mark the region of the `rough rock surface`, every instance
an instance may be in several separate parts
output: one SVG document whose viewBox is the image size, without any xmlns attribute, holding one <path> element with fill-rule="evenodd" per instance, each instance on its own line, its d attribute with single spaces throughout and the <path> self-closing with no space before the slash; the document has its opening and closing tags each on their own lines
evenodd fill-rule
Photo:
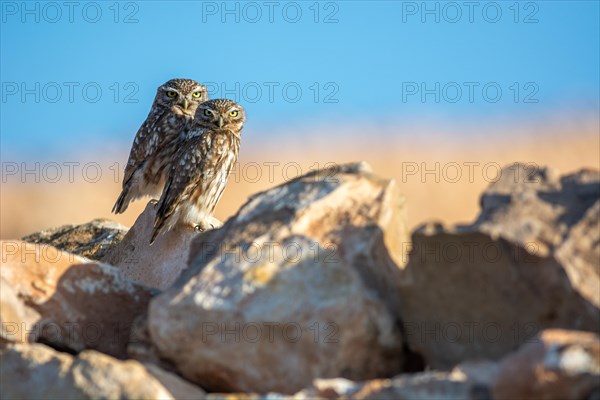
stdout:
<svg viewBox="0 0 600 400">
<path fill-rule="evenodd" d="M 76 352 L 85 349 L 95 349 L 119 357 L 124 357 L 133 318 L 145 311 L 152 294 L 151 290 L 126 280 L 117 268 L 104 264 L 91 261 L 73 254 L 61 251 L 49 245 L 33 244 L 20 241 L 1 241 L 0 245 L 2 257 L 0 271 L 2 290 L 2 308 L 0 313 L 2 322 L 2 333 L 4 340 L 16 342 L 28 342 L 39 341 Z"/>
<path fill-rule="evenodd" d="M 490 385 L 498 367 L 492 363 L 477 364 L 477 368 L 492 372 L 482 381 L 479 376 L 470 376 L 460 369 L 456 369 L 451 372 L 431 371 L 413 374 L 399 375 L 391 379 L 377 379 L 364 382 L 355 382 L 340 378 L 334 379 L 316 379 L 311 386 L 295 394 L 294 398 L 301 399 L 312 399 L 316 398 L 335 399 L 341 398 L 360 399 L 427 399 L 450 400 L 460 399 L 469 400 L 482 400 L 490 398 Z"/>
<path fill-rule="evenodd" d="M 561 177 L 556 170 L 516 164 L 504 169 L 500 180 L 491 185 L 481 197 L 482 212 L 475 226 L 495 237 L 501 237 L 525 247 L 528 251 L 543 256 L 551 255 L 556 258 L 566 272 L 577 291 L 596 307 L 600 306 L 600 170 L 582 170 L 576 173 Z"/>
<path fill-rule="evenodd" d="M 315 379 L 311 385 L 289 397 L 284 397 L 274 393 L 264 396 L 252 394 L 209 394 L 206 398 L 217 400 L 232 398 L 260 400 L 287 398 L 296 400 L 315 399 L 351 399 L 358 400 L 373 399 L 392 400 L 432 399 L 449 400 L 461 399 L 474 400 L 487 400 L 540 399 L 555 400 L 596 399 L 600 393 L 600 341 L 597 334 L 579 331 L 547 330 L 536 337 L 531 339 L 517 351 L 510 354 L 499 361 L 478 361 L 461 363 L 451 371 L 431 371 L 398 375 L 390 379 L 377 379 L 365 381 L 353 381 L 341 378 L 329 379 Z"/>
<path fill-rule="evenodd" d="M 559 330 L 547 330 L 535 339 L 504 359 L 501 363 L 498 377 L 492 389 L 494 399 L 502 400 L 517 399 L 575 400 L 580 399 L 600 399 L 600 337 L 596 334 L 591 333 Z"/>
<path fill-rule="evenodd" d="M 25 236 L 22 240 L 27 242 L 39 244 L 48 244 L 67 252 L 79 255 L 95 260 L 99 260 L 105 256 L 111 247 L 121 241 L 127 232 L 128 228 L 117 223 L 106 219 L 96 219 L 87 223 L 79 225 L 65 225 L 60 227 L 47 229 Z"/>
<path fill-rule="evenodd" d="M 212 391 L 240 391 L 293 393 L 309 385 L 314 378 L 343 377 L 357 380 L 391 376 L 401 371 L 403 359 L 401 335 L 389 305 L 379 295 L 399 269 L 402 259 L 403 243 L 407 240 L 404 200 L 394 182 L 381 179 L 372 174 L 365 164 L 353 164 L 311 173 L 253 197 L 222 228 L 208 232 L 194 241 L 190 254 L 190 265 L 173 287 L 151 301 L 148 320 L 151 338 L 162 356 L 172 361 L 185 377 Z"/>
<path fill-rule="evenodd" d="M 600 325 L 600 305 L 598 246 L 599 226 L 600 180 L 598 174 L 587 171 L 563 177 L 546 169 L 533 170 L 523 165 L 518 164 L 502 171 L 502 177 L 483 194 L 481 216 L 473 225 L 448 228 L 430 223 L 415 232 L 408 264 L 403 271 L 395 293 L 404 327 L 404 332 L 409 348 L 423 356 L 427 364 L 434 368 L 447 369 L 465 360 L 479 358 L 499 359 L 545 328 L 562 328 L 595 331 Z"/>
<path fill-rule="evenodd" d="M 591 303 L 600 308 L 600 201 L 597 201 L 585 214 L 580 221 L 573 225 L 565 239 L 556 250 L 555 254 L 560 263 L 564 266 L 567 274 L 572 284 L 581 294 L 585 298 Z"/>
<path fill-rule="evenodd" d="M 562 178 L 554 170 L 517 164 L 503 170 L 501 177 L 483 193 L 481 215 L 473 224 L 448 228 L 430 222 L 414 232 L 410 243 L 405 227 L 405 202 L 394 183 L 374 176 L 363 163 L 314 172 L 252 197 L 223 227 L 201 234 L 179 228 L 148 246 L 154 215 L 151 204 L 124 238 L 125 229 L 105 221 L 48 230 L 26 237 L 31 241 L 0 241 L 0 398 L 105 398 L 312 399 L 316 398 L 391 399 L 600 399 L 600 339 L 597 333 L 600 326 L 600 173 L 586 170 Z M 116 268 L 72 253 L 115 263 Z M 163 289 L 162 293 L 127 278 Z M 102 353 L 138 360 L 122 361 Z M 222 392 L 207 394 L 200 388 Z"/>
<path fill-rule="evenodd" d="M 157 237 L 153 245 L 149 244 L 153 229 L 155 214 L 154 204 L 149 202 L 144 211 L 138 218 L 125 237 L 106 254 L 102 261 L 119 267 L 128 279 L 159 289 L 165 289 L 171 286 L 183 269 L 187 268 L 187 263 L 191 241 L 201 234 L 189 228 L 178 226 L 165 234 Z M 221 222 L 212 217 L 209 223 L 216 227 L 223 226 Z"/>
<path fill-rule="evenodd" d="M 147 314 L 146 313 L 135 318 L 130 331 L 130 338 L 127 349 L 127 355 L 131 358 L 144 363 L 154 364 L 167 371 L 176 372 L 176 369 L 172 363 L 161 357 L 151 340 L 148 328 Z"/>
<path fill-rule="evenodd" d="M 0 351 L 2 366 L 0 370 L 0 394 L 3 399 L 27 398 L 36 399 L 101 399 L 200 399 L 204 397 L 204 391 L 180 378 L 153 365 L 145 365 L 135 361 L 121 361 L 95 351 L 84 351 L 76 357 L 56 351 L 42 344 L 19 344 L 8 345 Z"/>
</svg>

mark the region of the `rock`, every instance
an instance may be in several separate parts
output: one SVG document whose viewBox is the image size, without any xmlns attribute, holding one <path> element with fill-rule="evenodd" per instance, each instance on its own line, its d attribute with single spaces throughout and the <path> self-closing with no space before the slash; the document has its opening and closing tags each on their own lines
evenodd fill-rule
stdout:
<svg viewBox="0 0 600 400">
<path fill-rule="evenodd" d="M 482 197 L 482 212 L 475 224 L 448 228 L 435 223 L 427 224 L 413 233 L 409 263 L 403 270 L 395 293 L 409 349 L 421 354 L 427 364 L 436 369 L 448 369 L 465 360 L 482 358 L 499 359 L 546 328 L 562 328 L 595 331 L 600 326 L 599 299 L 598 227 L 599 187 L 599 174 L 586 171 L 560 178 L 549 169 L 531 170 L 522 164 L 503 170 L 502 178 L 488 189 Z"/>
<path fill-rule="evenodd" d="M 597 201 L 586 213 L 580 221 L 571 227 L 565 241 L 557 248 L 555 253 L 556 257 L 564 267 L 570 281 L 583 297 L 596 307 L 600 307 L 600 201 Z"/>
<path fill-rule="evenodd" d="M 73 399 L 98 399 L 102 398 L 121 399 L 172 399 L 179 398 L 200 399 L 204 397 L 204 391 L 153 365 L 144 365 L 136 361 L 121 361 L 98 352 L 89 350 L 81 353 L 76 357 L 65 353 L 61 353 L 41 344 L 20 344 L 8 346 L 0 352 L 2 366 L 0 373 L 2 384 L 0 391 L 2 398 L 50 398 Z"/>
<path fill-rule="evenodd" d="M 174 399 L 191 399 L 195 400 L 199 399 L 203 399 L 206 393 L 199 387 L 192 384 L 175 374 L 165 370 L 154 364 L 150 363 L 143 363 L 143 366 L 152 377 L 159 381 L 161 385 L 167 389 Z"/>
<path fill-rule="evenodd" d="M 22 240 L 27 242 L 39 244 L 49 244 L 61 250 L 86 257 L 95 260 L 99 260 L 106 255 L 111 247 L 121 241 L 127 232 L 128 228 L 107 219 L 95 219 L 85 224 L 77 225 L 66 225 L 56 228 L 51 228 L 25 236 Z"/>
<path fill-rule="evenodd" d="M 293 399 L 296 397 L 284 395 L 276 393 L 272 393 L 261 395 L 254 393 L 207 393 L 206 398 L 208 400 L 278 400 Z"/>
<path fill-rule="evenodd" d="M 332 379 L 314 379 L 311 386 L 302 390 L 294 395 L 293 397 L 299 399 L 309 399 L 313 398 L 326 399 L 351 398 L 354 394 L 362 389 L 366 383 L 362 382 L 356 382 L 342 378 L 334 378 Z M 381 382 L 383 380 L 377 380 L 377 382 Z M 390 381 L 389 379 L 384 381 Z"/>
<path fill-rule="evenodd" d="M 501 363 L 498 377 L 492 389 L 494 399 L 529 399 L 564 400 L 597 399 L 600 394 L 600 337 L 596 334 L 585 332 L 558 330 L 548 330 L 543 332 L 534 340 L 526 344 L 516 352 L 506 357 Z"/>
<path fill-rule="evenodd" d="M 176 373 L 176 369 L 174 365 L 161 357 L 151 340 L 147 320 L 147 314 L 145 313 L 134 319 L 130 332 L 130 337 L 127 349 L 127 355 L 131 358 L 146 364 L 154 364 L 167 371 Z"/>
<path fill-rule="evenodd" d="M 189 266 L 175 284 L 150 303 L 148 322 L 151 338 L 161 355 L 174 363 L 183 376 L 211 391 L 275 392 L 291 394 L 309 385 L 315 377 L 343 377 L 356 380 L 393 376 L 400 371 L 403 363 L 402 338 L 390 306 L 380 295 L 398 272 L 403 258 L 402 242 L 407 240 L 404 201 L 393 181 L 384 180 L 373 175 L 365 164 L 352 164 L 311 173 L 254 196 L 220 229 L 209 231 L 192 242 Z"/>
<path fill-rule="evenodd" d="M 2 256 L 0 274 L 2 285 L 2 335 L 5 340 L 15 342 L 25 342 L 42 341 L 58 348 L 78 352 L 84 349 L 94 349 L 118 357 L 124 357 L 133 319 L 144 312 L 153 293 L 150 289 L 127 281 L 116 267 L 91 261 L 76 255 L 59 250 L 49 245 L 33 244 L 20 241 L 1 241 L 0 245 Z"/>
<path fill-rule="evenodd" d="M 557 171 L 547 168 L 541 168 L 519 164 L 504 169 L 500 179 L 489 187 L 481 198 L 482 212 L 475 226 L 495 237 L 502 237 L 526 247 L 529 251 L 542 256 L 551 255 L 557 259 L 580 294 L 597 307 L 600 307 L 600 235 L 600 170 L 582 170 L 577 173 L 561 177 Z"/>
<path fill-rule="evenodd" d="M 19 297 L 9 282 L 0 275 L 0 323 L 1 327 L 0 334 L 0 343 L 7 341 L 23 342 L 27 342 L 27 336 L 22 333 L 22 326 L 33 327 L 40 318 L 40 314 L 36 311 L 25 304 Z"/>
<path fill-rule="evenodd" d="M 311 387 L 304 389 L 293 396 L 297 399 L 312 399 L 316 398 L 335 399 L 341 398 L 358 399 L 444 399 L 452 400 L 457 399 L 483 400 L 490 398 L 490 386 L 495 378 L 498 370 L 497 365 L 491 362 L 481 362 L 471 365 L 460 366 L 451 372 L 433 371 L 411 374 L 402 374 L 390 379 L 377 379 L 364 382 L 355 382 L 341 378 L 333 379 L 315 379 Z"/>
<path fill-rule="evenodd" d="M 118 243 L 101 261 L 119 267 L 127 278 L 147 286 L 163 290 L 169 287 L 187 266 L 190 243 L 199 233 L 185 227 L 177 226 L 172 230 L 163 235 L 158 237 L 152 245 L 149 244 L 153 229 L 155 217 L 154 203 L 149 202 L 144 211 L 138 218 L 123 240 Z M 209 223 L 216 227 L 220 227 L 223 223 L 212 217 Z"/>
<path fill-rule="evenodd" d="M 486 393 L 459 379 L 456 379 L 443 372 L 429 372 L 409 375 L 410 374 L 400 376 L 393 379 L 379 380 L 372 380 L 356 387 L 347 387 L 346 390 L 350 398 L 355 399 L 437 399 L 443 400 L 445 399 L 452 400 L 457 399 L 474 400 L 485 399 L 479 393 Z M 338 398 L 331 391 L 321 392 L 324 397 L 331 398 Z"/>
</svg>

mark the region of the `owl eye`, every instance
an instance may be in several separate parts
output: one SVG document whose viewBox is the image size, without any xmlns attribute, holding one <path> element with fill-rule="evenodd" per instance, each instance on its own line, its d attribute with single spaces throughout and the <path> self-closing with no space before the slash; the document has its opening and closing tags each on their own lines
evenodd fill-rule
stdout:
<svg viewBox="0 0 600 400">
<path fill-rule="evenodd" d="M 238 116 L 238 112 L 239 113 L 237 110 L 233 110 L 229 112 L 229 116 L 234 117 Z"/>
<path fill-rule="evenodd" d="M 173 91 L 167 91 L 167 95 L 169 98 L 173 98 L 177 96 L 177 93 Z"/>
<path fill-rule="evenodd" d="M 210 116 L 212 113 L 212 111 L 208 109 L 204 109 L 204 115 L 206 116 Z"/>
<path fill-rule="evenodd" d="M 201 96 L 201 92 L 199 91 L 195 92 L 191 95 L 195 98 L 200 98 Z"/>
</svg>

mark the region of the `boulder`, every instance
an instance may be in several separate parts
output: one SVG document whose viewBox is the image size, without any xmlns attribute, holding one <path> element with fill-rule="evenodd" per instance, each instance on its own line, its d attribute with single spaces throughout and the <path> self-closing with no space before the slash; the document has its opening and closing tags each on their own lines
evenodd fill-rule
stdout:
<svg viewBox="0 0 600 400">
<path fill-rule="evenodd" d="M 378 379 L 362 382 L 356 382 L 341 378 L 331 379 L 315 379 L 311 386 L 295 394 L 294 399 L 312 399 L 316 398 L 335 399 L 342 398 L 357 399 L 445 399 L 486 400 L 490 398 L 491 393 L 490 388 L 498 374 L 498 366 L 492 362 L 478 362 L 460 365 L 451 372 L 435 371 L 398 375 L 390 379 Z"/>
<path fill-rule="evenodd" d="M 430 371 L 412 374 L 402 374 L 390 379 L 377 379 L 364 382 L 355 382 L 344 379 L 316 379 L 311 386 L 297 393 L 293 398 L 300 399 L 325 398 L 332 399 L 342 398 L 359 399 L 466 399 L 479 400 L 490 399 L 501 400 L 524 399 L 569 400 L 596 399 L 600 393 L 600 337 L 594 333 L 578 331 L 556 330 L 545 330 L 535 337 L 531 338 L 516 351 L 508 355 L 498 362 L 488 361 L 468 362 L 460 364 L 450 372 Z"/>
<path fill-rule="evenodd" d="M 482 196 L 481 201 L 482 211 L 474 226 L 494 237 L 501 237 L 525 247 L 529 252 L 542 256 L 552 255 L 561 264 L 577 291 L 592 304 L 600 308 L 600 171 L 584 169 L 576 173 L 562 176 L 554 169 L 520 164 L 515 164 L 503 170 L 500 179 L 489 187 Z"/>
<path fill-rule="evenodd" d="M 474 224 L 449 228 L 431 222 L 413 233 L 408 265 L 403 270 L 394 294 L 399 307 L 408 347 L 424 357 L 426 364 L 437 369 L 448 369 L 465 360 L 482 358 L 499 359 L 546 328 L 562 328 L 595 331 L 600 325 L 600 305 L 598 248 L 600 195 L 599 174 L 587 171 L 563 177 L 548 169 L 533 169 L 525 165 L 517 164 L 503 170 L 501 178 L 482 195 L 482 213 Z"/>
<path fill-rule="evenodd" d="M 157 237 L 154 243 L 150 246 L 150 240 L 153 230 L 155 215 L 154 202 L 149 202 L 144 211 L 138 218 L 132 227 L 121 241 L 116 245 L 103 257 L 102 261 L 120 268 L 125 276 L 129 279 L 147 286 L 159 289 L 167 289 L 187 266 L 190 244 L 193 239 L 201 234 L 187 227 L 177 225 L 170 231 L 163 235 Z M 220 227 L 223 223 L 212 217 L 209 222 L 215 227 Z"/>
<path fill-rule="evenodd" d="M 35 326 L 36 322 L 40 320 L 40 314 L 34 309 L 26 305 L 19 297 L 17 293 L 9 282 L 0 275 L 0 322 L 1 326 L 0 335 L 0 343 L 8 341 L 21 342 L 25 342 L 29 339 L 22 331 L 23 326 L 27 327 L 31 327 Z"/>
<path fill-rule="evenodd" d="M 391 306 L 381 295 L 399 271 L 403 258 L 403 242 L 407 240 L 404 201 L 395 183 L 375 176 L 365 164 L 352 164 L 313 172 L 254 196 L 220 229 L 209 231 L 192 241 L 189 266 L 173 286 L 154 299 L 149 308 L 148 326 L 151 338 L 160 354 L 174 363 L 183 376 L 211 391 L 275 392 L 291 394 L 307 386 L 317 377 L 341 377 L 358 380 L 392 376 L 401 371 L 403 362 L 402 337 Z"/>
<path fill-rule="evenodd" d="M 502 360 L 497 378 L 492 388 L 493 398 L 498 400 L 521 399 L 570 400 L 591 399 L 600 398 L 600 337 L 593 333 L 561 330 L 547 330 L 515 352 Z"/>
<path fill-rule="evenodd" d="M 26 236 L 21 240 L 32 243 L 51 245 L 61 250 L 86 257 L 95 260 L 99 260 L 105 256 L 111 247 L 121 241 L 127 232 L 128 228 L 108 219 L 95 219 L 87 223 L 79 225 L 65 225 L 60 227 L 47 229 Z"/>
<path fill-rule="evenodd" d="M 153 292 L 149 289 L 126 280 L 118 269 L 109 265 L 91 261 L 85 258 L 59 250 L 49 245 L 27 243 L 20 241 L 1 241 L 0 282 L 2 286 L 2 308 L 0 313 L 3 340 L 14 342 L 28 342 L 41 341 L 62 349 L 77 352 L 87 349 L 94 349 L 118 357 L 125 357 L 128 340 L 133 319 L 145 311 Z"/>
<path fill-rule="evenodd" d="M 5 399 L 25 398 L 96 399 L 104 398 L 117 399 L 173 399 L 177 398 L 198 399 L 204 398 L 205 392 L 201 389 L 168 372 L 162 370 L 154 365 L 145 365 L 135 361 L 122 361 L 95 351 L 87 350 L 76 356 L 58 352 L 42 344 L 10 344 L 0 351 L 2 366 L 0 370 L 0 380 L 2 384 L 0 388 L 1 397 Z"/>
<path fill-rule="evenodd" d="M 151 340 L 148 328 L 147 313 L 144 313 L 134 319 L 130 332 L 130 337 L 127 349 L 128 357 L 147 364 L 154 364 L 167 371 L 174 372 L 176 373 L 176 369 L 173 364 L 161 357 Z"/>
<path fill-rule="evenodd" d="M 572 284 L 585 299 L 600 309 L 600 201 L 597 201 L 594 205 L 590 207 L 581 219 L 571 227 L 565 239 L 558 247 L 555 252 L 556 257 L 564 267 L 569 279 Z"/>
</svg>

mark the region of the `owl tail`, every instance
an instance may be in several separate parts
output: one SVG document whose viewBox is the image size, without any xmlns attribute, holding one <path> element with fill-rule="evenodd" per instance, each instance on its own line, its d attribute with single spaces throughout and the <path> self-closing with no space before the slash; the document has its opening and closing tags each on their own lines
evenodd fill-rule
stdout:
<svg viewBox="0 0 600 400">
<path fill-rule="evenodd" d="M 129 192 L 130 188 L 131 187 L 128 186 L 124 187 L 115 204 L 113 207 L 112 212 L 116 214 L 124 213 L 123 212 L 127 209 L 129 204 L 131 200 L 129 197 Z"/>
</svg>

